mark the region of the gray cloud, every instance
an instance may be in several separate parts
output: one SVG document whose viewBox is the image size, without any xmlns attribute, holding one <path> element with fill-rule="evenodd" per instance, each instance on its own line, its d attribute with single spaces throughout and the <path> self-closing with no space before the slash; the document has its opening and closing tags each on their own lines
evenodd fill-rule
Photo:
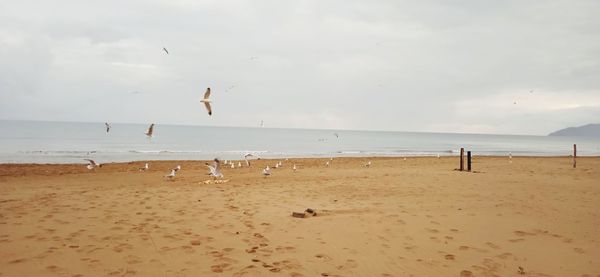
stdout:
<svg viewBox="0 0 600 277">
<path fill-rule="evenodd" d="M 567 125 L 579 125 L 597 121 L 600 104 L 595 102 L 600 92 L 600 39 L 596 33 L 600 28 L 600 21 L 595 13 L 600 7 L 598 1 L 561 1 L 539 2 L 509 1 L 334 1 L 106 1 L 88 2 L 60 0 L 51 2 L 19 1 L 0 5 L 0 118 L 93 121 L 147 122 L 212 125 L 255 126 L 262 120 L 270 127 L 328 128 L 544 134 Z M 215 115 L 208 119 L 197 100 L 208 85 L 214 89 Z M 536 90 L 532 98 L 519 105 L 516 113 L 511 101 L 532 89 Z M 571 107 L 549 109 L 558 99 L 573 101 Z M 172 55 L 160 52 L 166 46 Z M 495 104 L 507 100 L 506 106 Z M 234 84 L 234 90 L 223 92 Z"/>
</svg>

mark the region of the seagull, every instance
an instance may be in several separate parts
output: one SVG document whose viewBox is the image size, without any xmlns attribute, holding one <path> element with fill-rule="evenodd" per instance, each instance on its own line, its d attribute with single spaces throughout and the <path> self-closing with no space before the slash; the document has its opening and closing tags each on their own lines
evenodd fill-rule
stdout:
<svg viewBox="0 0 600 277">
<path fill-rule="evenodd" d="M 250 165 L 250 163 L 248 159 L 250 157 L 254 157 L 254 155 L 250 153 L 246 153 L 244 156 L 245 161 L 247 166 L 249 167 Z"/>
<path fill-rule="evenodd" d="M 180 170 L 181 170 L 181 166 L 179 165 L 176 166 L 176 167 L 171 170 L 174 170 L 176 172 Z"/>
<path fill-rule="evenodd" d="M 107 122 L 105 122 L 106 132 L 108 133 L 109 132 L 111 127 L 109 123 Z"/>
<path fill-rule="evenodd" d="M 151 138 L 153 135 L 153 129 L 155 124 L 153 122 L 149 127 L 147 132 L 144 134 L 149 138 Z"/>
<path fill-rule="evenodd" d="M 241 161 L 239 161 L 237 166 L 239 167 L 237 168 L 241 168 L 242 166 Z"/>
<path fill-rule="evenodd" d="M 440 158 L 440 154 L 437 154 L 437 158 L 439 159 Z"/>
<path fill-rule="evenodd" d="M 144 167 L 139 168 L 139 171 L 145 171 L 149 169 L 149 164 L 147 163 L 145 163 Z"/>
<path fill-rule="evenodd" d="M 220 163 L 219 159 L 215 158 L 214 161 L 213 165 L 209 165 L 208 162 L 204 164 L 209 168 L 210 172 L 208 175 L 212 176 L 216 179 L 218 177 L 222 178 L 224 177 L 222 173 L 220 171 Z"/>
<path fill-rule="evenodd" d="M 162 50 L 165 52 L 167 53 L 165 54 L 169 54 L 168 50 L 167 50 L 164 46 Z"/>
<path fill-rule="evenodd" d="M 229 161 L 227 160 L 225 160 L 224 164 L 227 165 L 229 164 Z"/>
<path fill-rule="evenodd" d="M 97 164 L 94 160 L 88 159 L 83 159 L 85 160 L 89 162 L 90 163 L 86 166 L 87 168 L 87 169 L 91 170 L 96 168 L 97 167 L 102 167 L 102 165 L 98 163 Z"/>
<path fill-rule="evenodd" d="M 210 103 L 212 102 L 209 99 L 211 92 L 210 87 L 208 87 L 205 93 L 203 99 L 199 102 L 203 102 L 208 112 L 209 116 L 213 115 L 212 114 L 212 111 Z"/>
<path fill-rule="evenodd" d="M 369 168 L 368 167 L 372 166 L 371 165 L 371 161 L 367 161 L 369 162 L 362 166 Z"/>
<path fill-rule="evenodd" d="M 280 168 L 279 167 L 279 163 L 276 163 L 274 167 L 274 169 Z"/>
<path fill-rule="evenodd" d="M 175 169 L 172 169 L 170 173 L 170 174 L 163 176 L 168 178 L 171 179 L 175 177 L 176 171 Z"/>
<path fill-rule="evenodd" d="M 293 164 L 293 168 L 292 168 L 295 173 L 297 169 L 296 164 Z"/>
<path fill-rule="evenodd" d="M 326 167 L 329 167 L 330 166 L 330 162 L 328 160 L 326 163 Z"/>
<path fill-rule="evenodd" d="M 272 174 L 271 173 L 269 166 L 267 166 L 267 167 L 263 169 L 262 174 L 266 177 Z"/>
<path fill-rule="evenodd" d="M 233 161 L 230 166 L 232 168 L 230 169 L 235 169 L 235 164 Z"/>
</svg>

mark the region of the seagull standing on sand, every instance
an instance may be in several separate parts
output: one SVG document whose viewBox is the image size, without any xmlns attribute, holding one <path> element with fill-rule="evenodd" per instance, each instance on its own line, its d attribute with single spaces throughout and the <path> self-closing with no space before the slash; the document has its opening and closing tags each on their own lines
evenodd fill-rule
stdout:
<svg viewBox="0 0 600 277">
<path fill-rule="evenodd" d="M 208 112 L 209 116 L 213 115 L 212 114 L 212 111 L 210 103 L 211 103 L 211 99 L 210 101 L 209 99 L 211 92 L 211 91 L 210 87 L 208 87 L 203 97 L 203 98 L 200 102 L 204 103 L 205 106 Z"/>
<path fill-rule="evenodd" d="M 176 170 L 174 169 L 172 169 L 170 173 L 170 174 L 163 176 L 170 179 L 173 179 L 174 178 L 176 174 Z"/>
<path fill-rule="evenodd" d="M 267 167 L 263 169 L 262 174 L 266 177 L 271 175 L 271 172 L 269 166 L 267 166 Z"/>
<path fill-rule="evenodd" d="M 153 129 L 155 124 L 153 122 L 149 127 L 146 133 L 144 134 L 149 138 L 151 138 L 153 135 Z"/>
<path fill-rule="evenodd" d="M 329 167 L 330 166 L 330 162 L 328 160 L 326 163 L 326 167 Z"/>
<path fill-rule="evenodd" d="M 102 165 L 98 163 L 97 164 L 94 160 L 88 159 L 83 159 L 87 161 L 88 161 L 89 164 L 85 167 L 90 170 L 97 168 L 95 167 L 102 167 Z"/>
<path fill-rule="evenodd" d="M 292 167 L 294 173 L 295 172 L 296 172 L 297 169 L 296 164 L 293 164 L 293 169 Z"/>
<path fill-rule="evenodd" d="M 167 50 L 164 46 L 162 50 L 167 54 L 169 54 L 168 50 Z"/>
<path fill-rule="evenodd" d="M 149 168 L 149 164 L 147 163 L 145 163 L 144 167 L 139 168 L 139 171 L 147 171 Z"/>
<path fill-rule="evenodd" d="M 233 161 L 230 166 L 232 168 L 230 169 L 235 169 L 235 164 Z"/>
<path fill-rule="evenodd" d="M 214 165 L 209 165 L 207 161 L 206 166 L 209 168 L 210 172 L 208 175 L 212 176 L 216 179 L 218 177 L 222 178 L 224 177 L 222 173 L 220 171 L 220 163 L 219 159 L 215 158 L 213 164 Z"/>
<path fill-rule="evenodd" d="M 369 168 L 368 167 L 372 166 L 371 165 L 371 161 L 367 161 L 369 162 L 362 166 Z"/>
<path fill-rule="evenodd" d="M 111 127 L 109 123 L 107 122 L 105 122 L 106 132 L 108 133 L 109 132 Z"/>
<path fill-rule="evenodd" d="M 181 167 L 182 166 L 178 165 L 176 167 L 171 170 L 175 170 L 173 171 L 177 172 L 182 169 L 181 168 Z"/>
<path fill-rule="evenodd" d="M 238 168 L 241 168 L 242 166 L 241 161 L 239 161 L 238 164 Z"/>
</svg>

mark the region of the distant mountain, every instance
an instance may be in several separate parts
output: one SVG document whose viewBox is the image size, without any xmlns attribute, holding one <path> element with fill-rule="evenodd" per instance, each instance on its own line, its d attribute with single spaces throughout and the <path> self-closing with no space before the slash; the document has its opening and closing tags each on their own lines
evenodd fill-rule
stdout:
<svg viewBox="0 0 600 277">
<path fill-rule="evenodd" d="M 550 133 L 549 136 L 581 136 L 596 137 L 600 137 L 600 124 L 588 124 L 583 126 L 577 127 L 571 127 L 563 129 Z"/>
</svg>

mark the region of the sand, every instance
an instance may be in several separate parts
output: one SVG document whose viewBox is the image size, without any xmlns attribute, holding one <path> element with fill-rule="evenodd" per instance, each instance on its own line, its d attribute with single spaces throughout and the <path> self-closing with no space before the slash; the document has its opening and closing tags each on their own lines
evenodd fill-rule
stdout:
<svg viewBox="0 0 600 277">
<path fill-rule="evenodd" d="M 474 168 L 478 173 L 457 172 L 457 157 L 440 158 L 337 158 L 328 169 L 324 159 L 296 159 L 283 163 L 283 168 L 273 170 L 273 176 L 265 178 L 260 174 L 261 168 L 276 161 L 261 160 L 254 163 L 251 168 L 224 169 L 226 184 L 204 184 L 208 178 L 202 161 L 154 161 L 147 172 L 138 172 L 144 162 L 108 164 L 93 172 L 80 165 L 0 165 L 0 276 L 380 276 L 600 276 L 600 158 L 580 158 L 577 169 L 573 169 L 568 157 L 516 157 L 510 164 L 506 157 L 474 157 Z M 292 212 L 302 212 L 307 208 L 315 209 L 318 215 L 304 218 L 291 217 Z M 184 167 L 171 182 L 163 177 L 178 163 Z M 373 160 L 370 168 L 360 167 L 368 160 Z M 295 174 L 291 169 L 293 162 L 300 168 Z"/>
</svg>

